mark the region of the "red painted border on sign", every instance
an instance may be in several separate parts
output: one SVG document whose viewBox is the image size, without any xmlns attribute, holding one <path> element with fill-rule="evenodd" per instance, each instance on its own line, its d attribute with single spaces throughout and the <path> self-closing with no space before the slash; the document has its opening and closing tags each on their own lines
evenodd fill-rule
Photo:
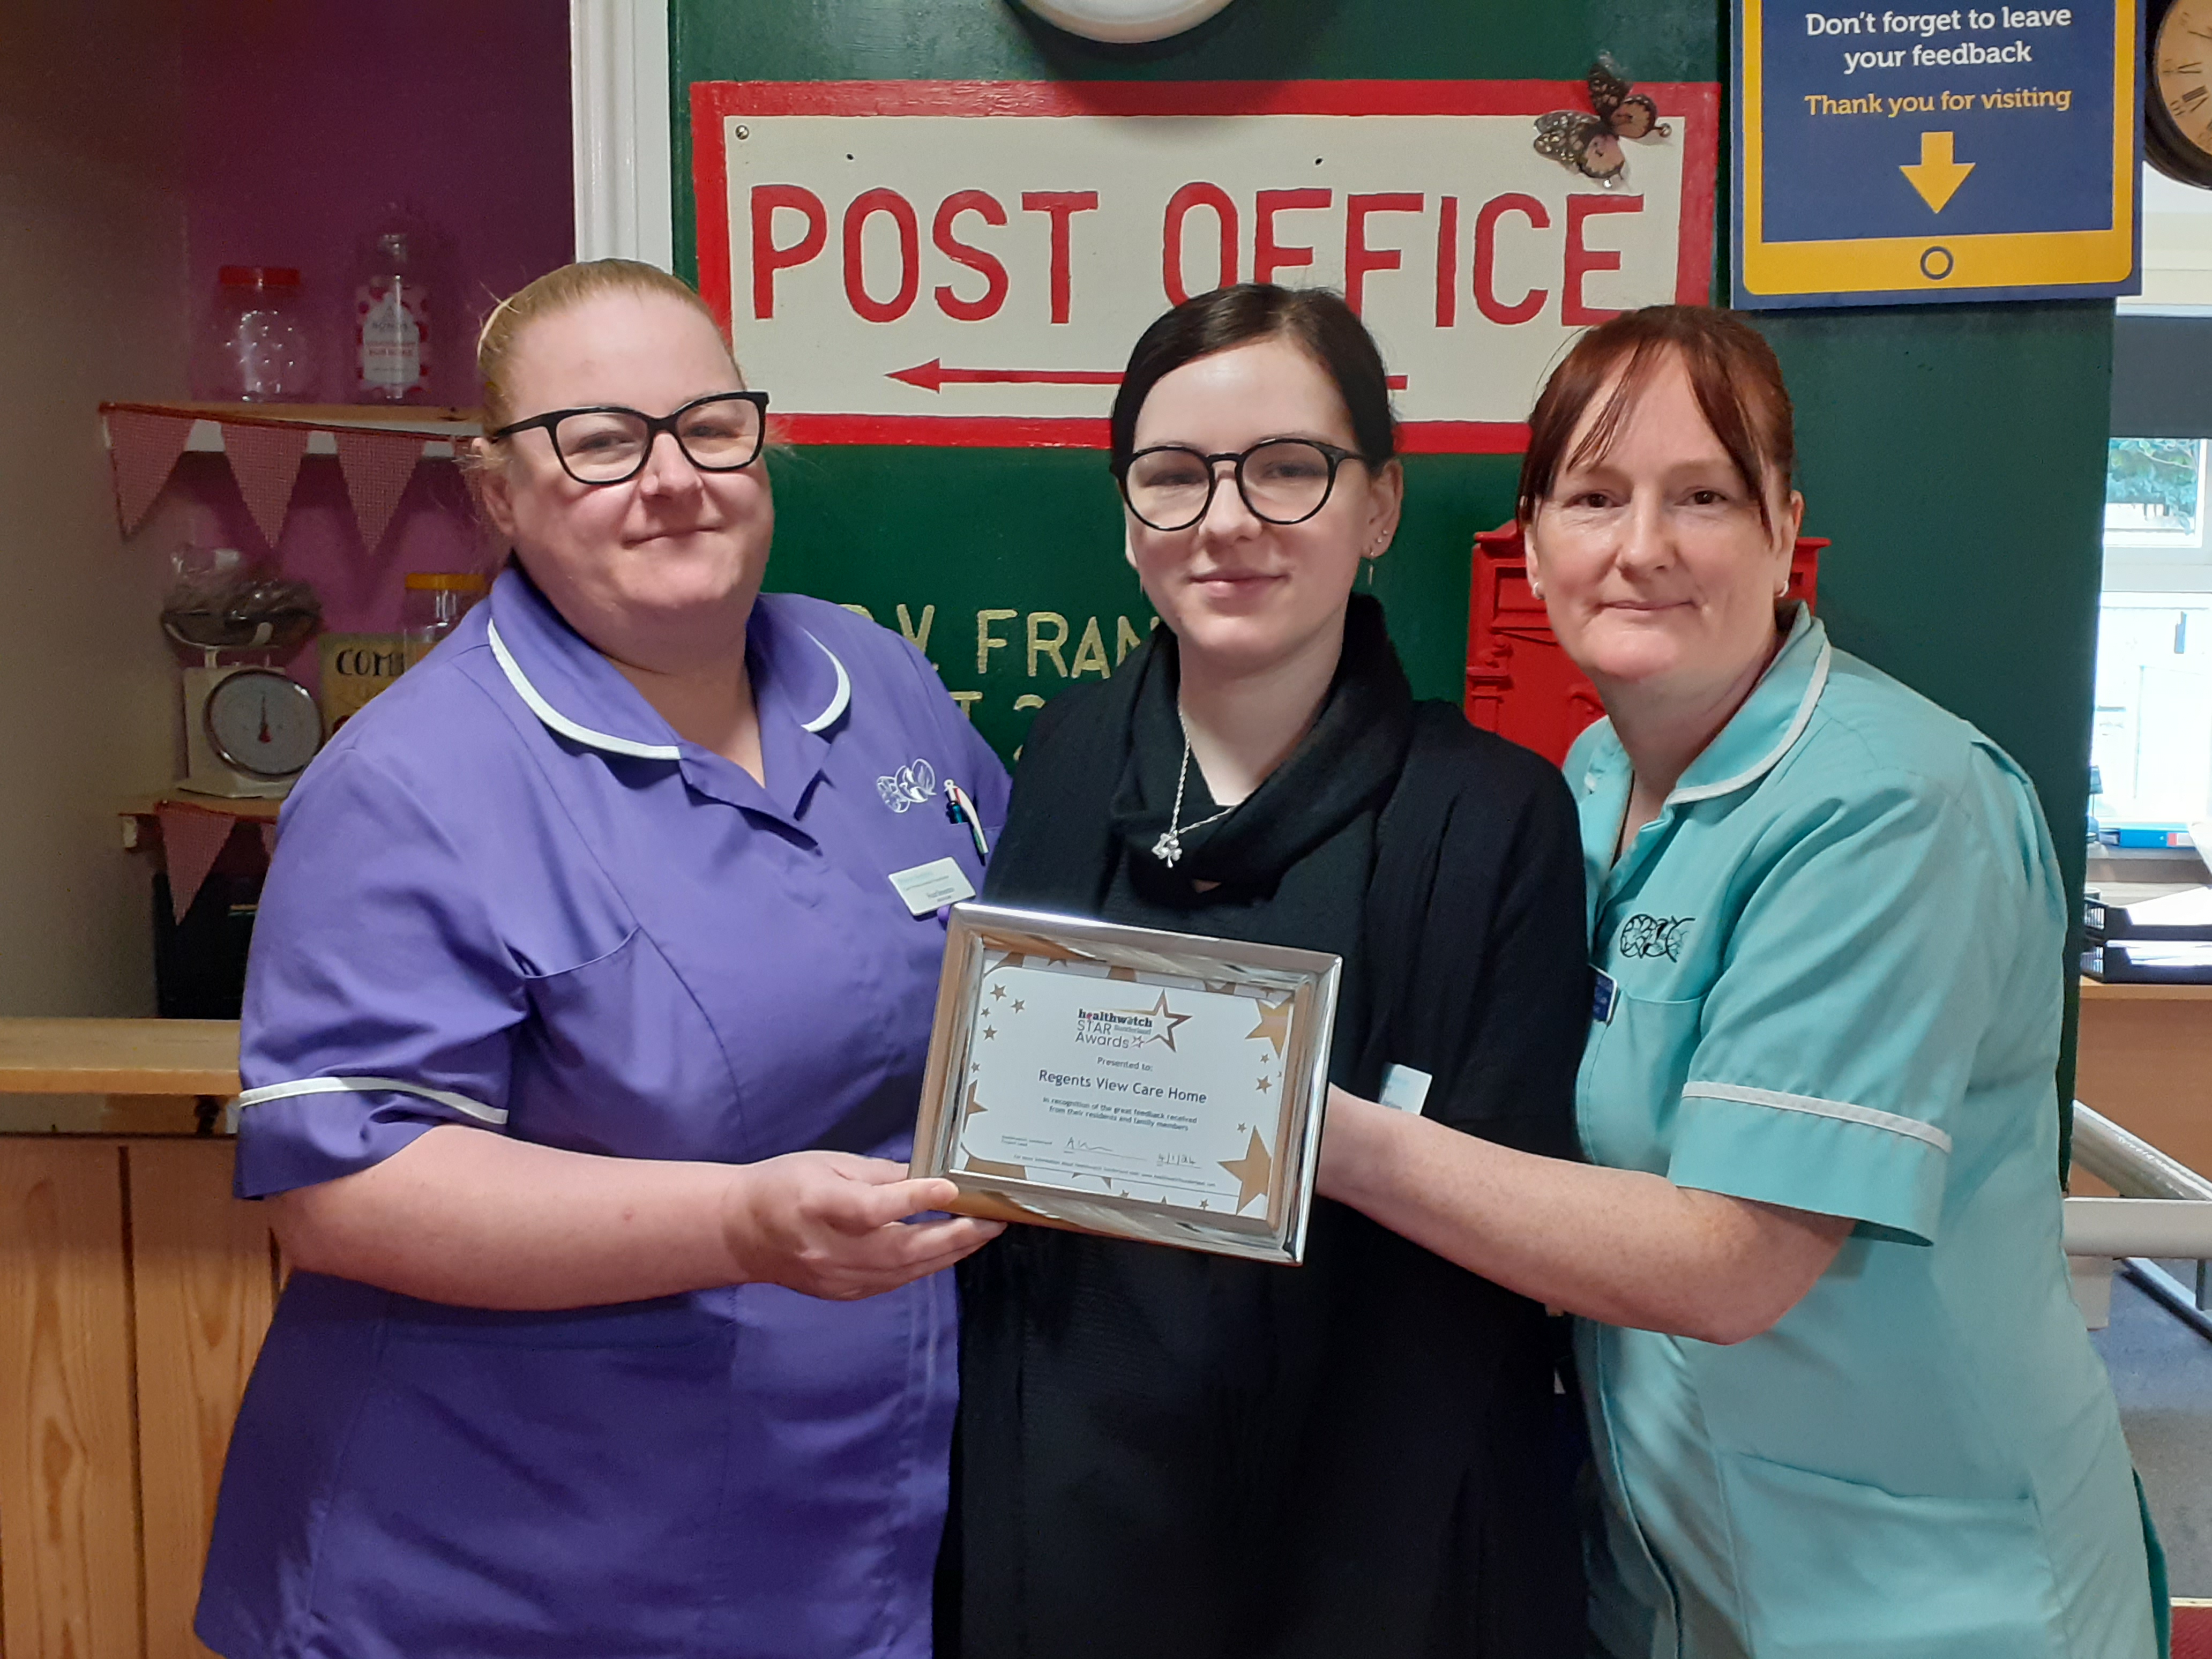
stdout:
<svg viewBox="0 0 2212 1659">
<path fill-rule="evenodd" d="M 1071 447 L 1103 450 L 1109 447 L 1109 422 L 1100 417 L 963 416 L 908 415 L 793 414 L 771 416 L 771 433 L 775 441 L 797 445 L 912 445 L 961 447 Z M 1401 452 L 1407 453 L 1519 454 L 1526 448 L 1529 430 L 1524 423 L 1434 421 L 1401 422 L 1399 430 Z"/>
<path fill-rule="evenodd" d="M 1584 106 L 1589 94 L 1583 82 L 1349 80 L 1280 82 L 695 82 L 690 88 L 696 229 L 701 292 L 726 329 L 732 317 L 726 164 L 720 124 L 731 115 L 1128 116 L 1218 115 L 1538 115 L 1553 109 Z M 1107 447 L 1106 421 L 1085 417 L 793 415 L 778 417 L 777 429 L 793 443 Z M 1676 302 L 1703 305 L 1710 298 L 1717 178 L 1719 86 L 1710 82 L 1640 83 L 1665 116 L 1695 117 L 1684 149 Z M 1407 453 L 1516 453 L 1526 447 L 1527 428 L 1516 422 L 1416 422 L 1401 428 Z"/>
</svg>

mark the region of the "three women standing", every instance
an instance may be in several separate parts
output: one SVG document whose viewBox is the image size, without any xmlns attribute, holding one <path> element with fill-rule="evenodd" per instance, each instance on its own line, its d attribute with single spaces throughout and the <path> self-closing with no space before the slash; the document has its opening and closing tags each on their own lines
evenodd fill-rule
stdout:
<svg viewBox="0 0 2212 1659">
<path fill-rule="evenodd" d="M 1808 613 L 1776 609 L 1797 523 L 1787 392 L 1757 336 L 1717 313 L 1634 313 L 1584 338 L 1539 400 L 1520 508 L 1556 631 L 1610 710 L 1557 774 L 1411 692 L 1357 572 L 1390 544 L 1402 489 L 1380 358 L 1334 296 L 1245 286 L 1180 306 L 1139 342 L 1112 422 L 1132 561 L 1164 625 L 1112 680 L 1056 701 L 1034 727 L 988 896 L 1126 922 L 1333 951 L 1346 961 L 1321 1187 L 1303 1271 L 1024 1228 L 966 1264 L 958 1492 L 939 1616 L 968 1656 L 1580 1656 L 1586 1637 L 1548 1303 L 1584 1316 L 1580 1352 L 1607 1518 L 1593 1569 L 1597 1640 L 1614 1657 L 2147 1656 L 2155 1641 L 2124 1445 L 2065 1287 L 2051 1172 L 2062 895 L 2033 792 L 1987 739 L 1831 647 Z M 239 1422 L 198 1628 L 225 1655 L 923 1654 L 952 1405 L 950 1266 L 995 1229 L 915 1217 L 951 1195 L 902 1171 L 941 933 L 890 878 L 946 857 L 980 874 L 968 832 L 879 782 L 957 778 L 994 820 L 1003 777 L 915 652 L 828 605 L 758 596 L 771 524 L 761 413 L 694 297 L 659 273 L 606 261 L 533 283 L 487 331 L 488 504 L 516 560 L 465 629 L 333 743 L 291 800 L 258 933 L 246 1023 L 240 1189 L 273 1196 L 293 1273 Z"/>
</svg>

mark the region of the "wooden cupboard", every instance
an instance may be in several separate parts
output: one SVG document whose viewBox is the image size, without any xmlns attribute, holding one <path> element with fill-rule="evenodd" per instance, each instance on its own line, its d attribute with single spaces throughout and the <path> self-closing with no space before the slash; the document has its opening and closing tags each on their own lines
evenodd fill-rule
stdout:
<svg viewBox="0 0 2212 1659">
<path fill-rule="evenodd" d="M 82 1093 L 94 1121 L 128 1124 L 155 1133 L 0 1135 L 0 1654 L 6 1659 L 185 1659 L 207 1654 L 190 1631 L 222 1465 L 239 1401 L 272 1311 L 280 1267 L 260 1208 L 230 1197 L 234 1142 L 201 1131 L 209 1103 L 235 1092 L 236 1026 L 210 1022 L 0 1020 L 0 1093 Z"/>
</svg>

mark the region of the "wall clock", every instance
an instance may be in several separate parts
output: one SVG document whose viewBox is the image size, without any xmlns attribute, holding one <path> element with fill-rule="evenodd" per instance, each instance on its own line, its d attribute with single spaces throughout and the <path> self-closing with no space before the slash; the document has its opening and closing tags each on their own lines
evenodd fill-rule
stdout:
<svg viewBox="0 0 2212 1659">
<path fill-rule="evenodd" d="M 2153 0 L 2147 27 L 2144 140 L 2146 158 L 2161 172 L 2181 183 L 2212 190 L 2212 0 Z"/>
<path fill-rule="evenodd" d="M 1090 40 L 1121 44 L 1150 42 L 1165 39 L 1195 27 L 1224 9 L 1230 0 L 1023 0 L 1029 9 L 1062 29 Z"/>
</svg>

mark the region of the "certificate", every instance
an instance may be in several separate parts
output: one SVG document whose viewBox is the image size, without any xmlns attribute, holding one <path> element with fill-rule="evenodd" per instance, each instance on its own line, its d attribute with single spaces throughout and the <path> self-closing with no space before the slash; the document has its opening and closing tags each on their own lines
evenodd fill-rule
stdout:
<svg viewBox="0 0 2212 1659">
<path fill-rule="evenodd" d="M 1302 1261 L 1340 963 L 1335 956 L 964 902 L 953 906 L 912 1165 L 915 1175 L 946 1176 L 961 1189 L 957 1211 L 1293 1264 Z"/>
</svg>

